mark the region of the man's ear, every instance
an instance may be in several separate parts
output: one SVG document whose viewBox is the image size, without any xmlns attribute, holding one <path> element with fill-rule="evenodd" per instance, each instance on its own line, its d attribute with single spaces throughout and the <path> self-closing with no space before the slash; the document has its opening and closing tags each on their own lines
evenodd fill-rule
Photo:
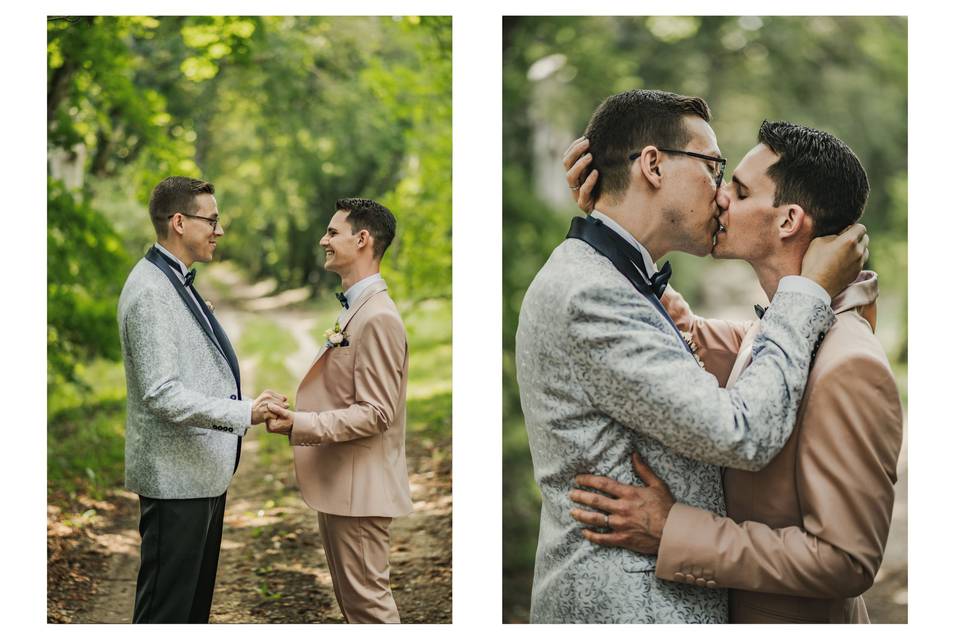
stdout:
<svg viewBox="0 0 960 640">
<path fill-rule="evenodd" d="M 369 231 L 365 229 L 361 229 L 357 234 L 358 240 L 358 248 L 362 248 L 366 246 L 372 241 Z"/>
<path fill-rule="evenodd" d="M 812 224 L 812 220 L 806 213 L 802 207 L 796 204 L 791 204 L 781 213 L 779 221 L 779 235 L 781 239 L 785 239 L 797 236 L 802 231 L 809 228 Z"/>
<path fill-rule="evenodd" d="M 175 212 L 168 222 L 169 226 L 167 231 L 175 233 L 178 235 L 183 235 L 184 229 L 184 222 L 185 218 L 181 212 Z"/>
<path fill-rule="evenodd" d="M 631 166 L 631 174 L 635 176 L 634 171 L 639 171 L 639 176 L 654 188 L 659 189 L 662 185 L 662 178 L 659 164 L 660 154 L 656 147 L 648 145 L 641 151 L 639 156 L 633 162 Z"/>
</svg>

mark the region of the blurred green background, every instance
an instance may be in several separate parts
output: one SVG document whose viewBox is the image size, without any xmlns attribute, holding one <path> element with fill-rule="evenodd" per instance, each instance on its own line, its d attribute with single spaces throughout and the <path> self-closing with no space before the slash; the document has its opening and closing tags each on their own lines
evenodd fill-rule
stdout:
<svg viewBox="0 0 960 640">
<path fill-rule="evenodd" d="M 747 150 L 753 147 L 762 119 L 793 121 L 831 132 L 852 146 L 868 172 L 872 189 L 864 217 L 871 239 L 869 268 L 879 272 L 881 285 L 878 333 L 896 373 L 905 409 L 907 356 L 907 19 L 900 17 L 504 17 L 503 32 L 503 621 L 526 622 L 539 522 L 540 496 L 533 475 L 515 376 L 514 344 L 519 310 L 527 285 L 565 234 L 576 209 L 565 182 L 560 157 L 567 146 L 582 133 L 593 110 L 608 95 L 633 88 L 655 88 L 706 98 L 713 112 L 712 126 L 728 164 L 728 176 Z M 753 303 L 765 300 L 748 265 L 670 254 L 674 275 L 671 282 L 701 315 L 749 319 Z M 902 454 L 896 508 L 884 566 L 867 598 L 873 621 L 906 621 L 906 457 Z"/>
<path fill-rule="evenodd" d="M 451 389 L 451 22 L 449 17 L 194 17 L 91 17 L 47 19 L 48 130 L 48 491 L 51 502 L 74 506 L 78 495 L 100 496 L 122 485 L 125 391 L 116 318 L 117 299 L 127 273 L 155 239 L 146 208 L 151 190 L 166 175 L 189 175 L 213 181 L 226 234 L 214 263 L 199 268 L 198 289 L 221 304 L 217 312 L 252 375 L 244 377 L 245 394 L 268 385 L 291 395 L 302 373 L 288 365 L 298 348 L 308 348 L 332 323 L 339 308 L 331 293 L 340 280 L 323 270 L 317 247 L 338 197 L 361 196 L 384 202 L 398 217 L 398 234 L 381 268 L 407 324 L 411 353 L 408 430 L 429 442 L 434 455 L 449 459 Z M 266 438 L 264 449 L 277 448 L 278 440 Z"/>
</svg>

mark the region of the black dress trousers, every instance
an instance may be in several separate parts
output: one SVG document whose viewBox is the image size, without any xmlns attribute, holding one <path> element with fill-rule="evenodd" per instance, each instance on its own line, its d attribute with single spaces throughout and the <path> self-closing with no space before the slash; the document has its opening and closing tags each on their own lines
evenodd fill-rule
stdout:
<svg viewBox="0 0 960 640">
<path fill-rule="evenodd" d="M 133 623 L 208 623 L 216 577 L 222 534 L 226 493 L 217 497 L 189 499 L 157 499 L 140 496 L 141 565 L 138 574 Z"/>
</svg>

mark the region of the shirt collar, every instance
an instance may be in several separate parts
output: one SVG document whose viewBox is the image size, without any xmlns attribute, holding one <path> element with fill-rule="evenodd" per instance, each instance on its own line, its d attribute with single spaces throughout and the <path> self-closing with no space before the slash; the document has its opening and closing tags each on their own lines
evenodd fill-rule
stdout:
<svg viewBox="0 0 960 640">
<path fill-rule="evenodd" d="M 658 270 L 657 266 L 648 252 L 636 238 L 615 221 L 605 214 L 595 209 L 590 215 L 598 219 L 606 226 L 622 237 L 640 252 L 644 262 L 644 268 L 647 274 L 651 275 L 655 274 Z"/>
<path fill-rule="evenodd" d="M 161 252 L 175 261 L 175 263 L 179 266 L 179 270 L 178 274 L 180 277 L 181 281 L 185 281 L 185 278 L 188 271 L 186 267 L 179 258 L 178 258 L 168 250 L 158 243 L 155 243 L 155 247 Z"/>
<path fill-rule="evenodd" d="M 375 283 L 384 281 L 379 272 L 364 278 L 357 282 L 345 291 L 344 294 L 347 300 L 347 304 L 351 306 L 356 302 L 367 287 Z"/>
</svg>

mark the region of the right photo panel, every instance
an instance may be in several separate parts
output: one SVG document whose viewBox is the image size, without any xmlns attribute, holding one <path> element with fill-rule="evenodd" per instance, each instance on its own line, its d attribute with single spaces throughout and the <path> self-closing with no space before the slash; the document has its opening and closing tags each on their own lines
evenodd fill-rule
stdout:
<svg viewBox="0 0 960 640">
<path fill-rule="evenodd" d="M 503 17 L 503 623 L 907 623 L 907 134 L 907 18 L 902 16 L 613 16 L 591 17 L 509 16 Z"/>
</svg>

